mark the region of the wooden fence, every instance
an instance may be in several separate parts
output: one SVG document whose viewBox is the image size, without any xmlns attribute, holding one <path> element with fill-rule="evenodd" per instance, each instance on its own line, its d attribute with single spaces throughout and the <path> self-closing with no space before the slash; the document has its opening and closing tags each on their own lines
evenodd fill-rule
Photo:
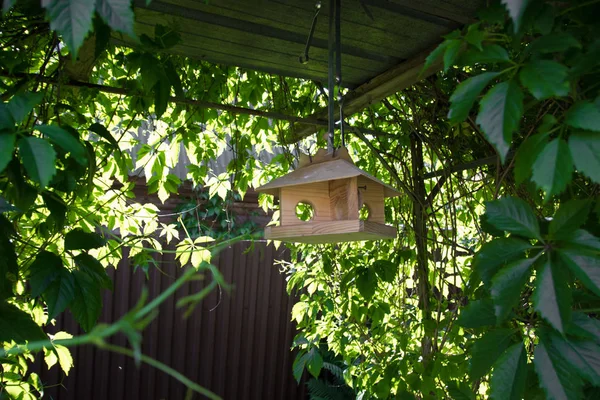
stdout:
<svg viewBox="0 0 600 400">
<path fill-rule="evenodd" d="M 158 317 L 144 330 L 142 352 L 172 367 L 189 378 L 226 399 L 305 399 L 305 384 L 298 385 L 292 375 L 293 354 L 290 350 L 296 327 L 289 321 L 293 299 L 286 294 L 284 276 L 280 274 L 274 260 L 289 259 L 289 252 L 281 248 L 277 250 L 262 243 L 255 243 L 253 250 L 249 251 L 249 244 L 239 243 L 223 251 L 215 261 L 227 282 L 233 285 L 232 293 L 216 290 L 186 319 L 175 305 L 178 299 L 201 290 L 209 281 L 195 281 L 185 285 L 160 308 Z M 89 346 L 72 349 L 75 367 L 66 378 L 56 365 L 49 372 L 39 359 L 37 366 L 45 385 L 58 385 L 46 390 L 45 398 L 57 400 L 77 399 L 120 400 L 185 399 L 187 390 L 182 384 L 159 371 L 146 365 L 136 368 L 132 359 Z M 129 261 L 122 261 L 117 270 L 109 272 L 114 280 L 114 291 L 104 293 L 104 309 L 100 321 L 108 323 L 116 321 L 135 305 L 145 285 L 151 299 L 172 283 L 183 271 L 175 264 L 173 254 L 166 254 L 158 259 L 160 270 L 152 269 L 147 280 L 141 268 L 136 271 Z M 81 333 L 69 314 L 59 318 L 53 331 L 65 330 L 74 334 Z M 125 336 L 116 336 L 111 343 L 127 347 Z M 193 399 L 202 399 L 200 395 L 194 394 Z"/>
</svg>

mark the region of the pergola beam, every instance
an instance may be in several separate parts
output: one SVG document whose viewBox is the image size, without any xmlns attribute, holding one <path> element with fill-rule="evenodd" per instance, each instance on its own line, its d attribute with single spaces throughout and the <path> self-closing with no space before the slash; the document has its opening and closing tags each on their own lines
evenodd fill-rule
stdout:
<svg viewBox="0 0 600 400">
<path fill-rule="evenodd" d="M 427 50 L 407 61 L 403 62 L 365 83 L 360 86 L 346 95 L 343 100 L 344 115 L 349 116 L 361 111 L 370 105 L 376 103 L 389 96 L 411 86 L 421 80 L 437 72 L 441 66 L 441 62 L 437 62 L 432 65 L 424 72 L 423 69 L 426 58 L 435 47 Z M 300 140 L 315 133 L 313 126 L 299 122 L 292 131 L 285 139 L 287 143 L 292 143 Z M 323 109 L 307 117 L 311 119 L 327 119 L 327 109 Z M 336 106 L 335 118 L 339 119 L 339 110 Z"/>
</svg>

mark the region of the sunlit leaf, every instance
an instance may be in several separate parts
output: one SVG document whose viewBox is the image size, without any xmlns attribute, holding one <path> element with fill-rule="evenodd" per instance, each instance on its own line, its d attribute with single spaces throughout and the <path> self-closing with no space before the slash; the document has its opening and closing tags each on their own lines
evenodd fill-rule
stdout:
<svg viewBox="0 0 600 400">
<path fill-rule="evenodd" d="M 14 341 L 18 343 L 24 343 L 28 341 L 45 340 L 47 337 L 42 330 L 32 319 L 30 315 L 19 309 L 15 306 L 4 301 L 0 301 L 0 326 L 3 326 L 0 330 L 0 342 L 7 342 Z"/>
</svg>

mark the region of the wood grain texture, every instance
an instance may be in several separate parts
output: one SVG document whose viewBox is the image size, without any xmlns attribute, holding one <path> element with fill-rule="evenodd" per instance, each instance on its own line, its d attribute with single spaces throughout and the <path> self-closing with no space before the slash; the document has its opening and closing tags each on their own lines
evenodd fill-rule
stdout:
<svg viewBox="0 0 600 400">
<path fill-rule="evenodd" d="M 281 188 L 281 194 L 280 203 L 281 207 L 280 218 L 280 222 L 282 226 L 305 224 L 310 222 L 300 220 L 296 214 L 296 207 L 300 202 L 309 203 L 314 208 L 314 215 L 311 221 L 318 222 L 325 222 L 331 220 L 331 215 L 329 195 L 329 186 L 328 182 L 317 182 L 317 183 Z"/>
<path fill-rule="evenodd" d="M 346 220 L 348 221 L 313 222 L 292 226 L 270 226 L 265 228 L 264 234 L 266 239 L 287 242 L 309 243 L 312 244 L 370 240 L 392 239 L 397 236 L 396 228 L 372 221 Z"/>
<path fill-rule="evenodd" d="M 376 222 L 381 224 L 385 223 L 385 207 L 383 186 L 375 184 L 370 180 L 365 177 L 361 176 L 358 179 L 359 205 L 361 208 L 363 204 L 367 206 L 369 210 L 368 221 Z"/>
</svg>

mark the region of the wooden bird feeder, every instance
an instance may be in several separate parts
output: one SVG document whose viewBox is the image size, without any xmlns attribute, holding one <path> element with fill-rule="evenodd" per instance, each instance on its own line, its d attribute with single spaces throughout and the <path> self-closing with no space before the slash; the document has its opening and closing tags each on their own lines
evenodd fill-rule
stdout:
<svg viewBox="0 0 600 400">
<path fill-rule="evenodd" d="M 396 228 L 385 225 L 384 198 L 398 196 L 399 192 L 355 166 L 344 147 L 335 152 L 335 156 L 322 150 L 310 159 L 307 155 L 301 157 L 299 166 L 296 170 L 257 189 L 257 191 L 276 196 L 280 202 L 280 225 L 265 227 L 265 238 L 278 241 L 309 243 L 313 244 L 385 239 L 396 238 Z M 309 204 L 313 210 L 312 218 L 308 221 L 303 221 L 297 216 L 296 208 L 299 203 Z M 365 211 L 364 206 L 368 212 L 368 217 L 360 218 L 361 210 Z"/>
</svg>

